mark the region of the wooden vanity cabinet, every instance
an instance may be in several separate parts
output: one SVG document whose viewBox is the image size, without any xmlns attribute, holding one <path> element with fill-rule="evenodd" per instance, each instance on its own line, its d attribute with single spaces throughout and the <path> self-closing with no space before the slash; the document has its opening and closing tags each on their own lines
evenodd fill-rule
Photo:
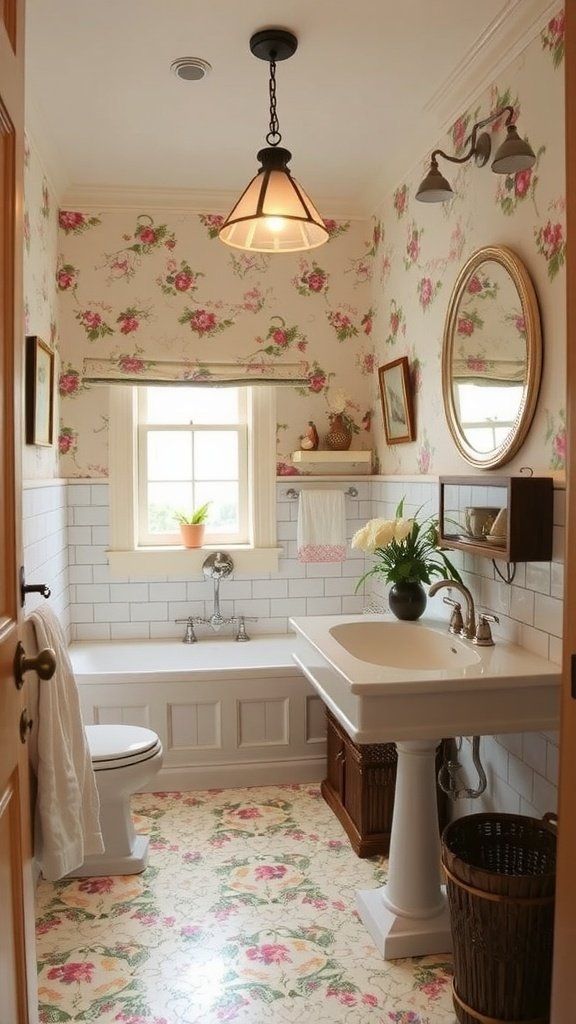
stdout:
<svg viewBox="0 0 576 1024">
<path fill-rule="evenodd" d="M 346 831 L 354 852 L 360 857 L 367 857 L 379 854 L 387 854 L 389 849 L 395 789 L 397 760 L 396 748 L 394 743 L 357 745 L 327 708 L 327 774 L 321 785 L 322 795 Z M 438 787 L 438 805 L 440 826 L 441 830 L 448 821 L 448 798 Z M 437 771 L 440 766 L 440 751 L 437 758 Z"/>
</svg>

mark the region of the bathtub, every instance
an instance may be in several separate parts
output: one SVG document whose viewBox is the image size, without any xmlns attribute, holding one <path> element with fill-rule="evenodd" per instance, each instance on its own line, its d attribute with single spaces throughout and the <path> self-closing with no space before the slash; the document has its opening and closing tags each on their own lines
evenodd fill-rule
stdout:
<svg viewBox="0 0 576 1024">
<path fill-rule="evenodd" d="M 193 645 L 174 640 L 74 642 L 68 650 L 79 689 L 82 714 L 86 724 L 126 723 L 143 726 L 158 732 L 164 747 L 164 766 L 152 784 L 155 791 L 166 791 L 320 781 L 326 773 L 326 735 L 324 706 L 292 659 L 295 636 L 285 634 L 277 636 L 256 636 L 248 642 L 237 642 L 230 638 L 203 638 Z"/>
</svg>

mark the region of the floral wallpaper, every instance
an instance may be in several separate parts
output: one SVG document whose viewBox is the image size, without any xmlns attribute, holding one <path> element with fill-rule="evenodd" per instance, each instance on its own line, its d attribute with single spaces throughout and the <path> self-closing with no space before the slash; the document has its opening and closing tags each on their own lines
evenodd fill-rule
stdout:
<svg viewBox="0 0 576 1024">
<path fill-rule="evenodd" d="M 417 438 L 414 443 L 386 447 L 379 414 L 373 427 L 379 467 L 383 473 L 468 473 L 470 469 L 458 453 L 445 426 L 441 380 L 441 360 L 444 323 L 451 293 L 459 270 L 473 252 L 486 245 L 504 245 L 515 251 L 525 264 L 535 286 L 541 313 L 544 351 L 544 369 L 537 410 L 528 438 L 505 472 L 517 473 L 521 466 L 531 465 L 536 473 L 565 470 L 565 265 L 566 247 L 564 163 L 564 15 L 561 9 L 528 47 L 458 119 L 447 137 L 430 141 L 430 151 L 437 147 L 461 156 L 473 124 L 504 105 L 512 105 L 518 117 L 519 134 L 529 140 L 536 155 L 535 167 L 512 176 L 492 174 L 489 165 L 479 170 L 472 161 L 461 166 L 439 159 L 440 170 L 450 180 L 455 196 L 448 204 L 428 204 L 415 201 L 415 191 L 428 170 L 429 153 L 377 210 L 378 239 L 373 274 L 374 341 L 379 365 L 405 355 L 410 359 L 416 414 Z M 503 138 L 503 117 L 490 126 L 494 150 Z M 474 331 L 473 320 L 463 326 L 463 334 Z M 373 406 L 377 407 L 377 381 L 373 381 Z"/>
<path fill-rule="evenodd" d="M 561 9 L 531 43 L 459 117 L 446 138 L 430 139 L 430 146 L 461 155 L 473 123 L 505 104 L 515 107 L 520 135 L 528 137 L 537 158 L 534 167 L 515 176 L 491 174 L 490 169 L 439 161 L 456 194 L 449 204 L 421 204 L 413 197 L 428 166 L 429 152 L 383 201 L 372 219 L 348 221 L 327 220 L 330 242 L 311 254 L 268 256 L 229 249 L 218 240 L 221 213 L 196 214 L 172 209 L 58 209 L 33 144 L 26 160 L 26 321 L 28 333 L 38 333 L 56 347 L 59 355 L 59 423 L 57 452 L 29 448 L 25 455 L 25 476 L 103 477 L 107 474 L 108 423 L 105 389 L 82 383 L 84 358 L 110 359 L 120 374 L 147 373 L 156 361 L 175 361 L 188 376 L 209 376 L 211 364 L 228 361 L 266 375 L 284 362 L 301 364 L 306 385 L 278 390 L 277 463 L 279 476 L 299 473 L 290 456 L 313 421 L 322 446 L 329 427 L 330 390 L 345 394 L 345 413 L 353 433 L 352 447 L 374 450 L 374 471 L 390 474 L 469 472 L 446 429 L 441 388 L 441 353 L 445 315 L 459 269 L 473 252 L 484 245 L 506 245 L 521 256 L 533 281 L 539 301 L 544 341 L 544 371 L 536 413 L 528 438 L 506 471 L 530 464 L 536 472 L 563 471 L 565 464 L 565 341 L 564 20 Z M 413 443 L 386 446 L 376 375 L 377 367 L 402 355 L 409 356 L 418 435 Z M 503 136 L 503 118 L 488 127 L 497 146 Z"/>
<path fill-rule="evenodd" d="M 25 188 L 24 237 L 24 285 L 25 289 L 24 326 L 27 335 L 36 335 L 58 351 L 57 318 L 58 297 L 54 284 L 58 247 L 58 206 L 38 156 L 26 139 L 24 157 Z M 59 475 L 57 449 L 24 445 L 23 456 L 23 479 L 51 478 Z M 56 440 L 58 417 L 56 404 L 55 435 Z"/>
<path fill-rule="evenodd" d="M 327 221 L 332 241 L 316 256 L 284 255 L 280 258 L 244 253 L 225 247 L 217 238 L 222 216 L 156 210 L 152 213 L 60 210 L 60 248 L 56 277 L 59 295 L 62 366 L 59 382 L 61 409 L 59 447 L 63 470 L 66 476 L 105 476 L 107 472 L 107 411 L 102 388 L 82 383 L 83 359 L 108 359 L 122 375 L 148 374 L 157 362 L 173 361 L 180 369 L 177 376 L 210 378 L 213 365 L 228 361 L 264 375 L 276 373 L 283 363 L 300 364 L 306 384 L 278 391 L 278 473 L 296 473 L 289 457 L 312 419 L 321 437 L 329 430 L 329 391 L 346 384 L 346 410 L 355 436 L 354 447 L 370 448 L 370 379 L 374 364 L 370 283 L 372 240 L 365 237 L 372 229 L 367 221 L 344 222 Z"/>
</svg>

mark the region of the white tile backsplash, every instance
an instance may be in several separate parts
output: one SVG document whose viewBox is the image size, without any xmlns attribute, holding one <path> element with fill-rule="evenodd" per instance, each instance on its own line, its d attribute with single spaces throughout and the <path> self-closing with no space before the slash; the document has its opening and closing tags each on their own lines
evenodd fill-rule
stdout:
<svg viewBox="0 0 576 1024">
<path fill-rule="evenodd" d="M 106 551 L 109 535 L 107 482 L 55 481 L 49 485 L 32 482 L 23 491 L 23 530 L 27 581 L 48 583 L 52 590 L 51 603 L 73 640 L 181 638 L 183 626 L 173 620 L 191 615 L 209 618 L 213 609 L 213 590 L 204 578 L 173 580 L 121 580 L 110 576 Z M 291 615 L 361 613 L 373 590 L 380 605 L 386 606 L 385 588 L 371 585 L 355 596 L 356 582 L 371 562 L 359 551 L 349 549 L 345 563 L 301 563 L 297 560 L 296 533 L 298 501 L 286 498 L 286 481 L 277 485 L 279 547 L 283 548 L 277 574 L 239 575 L 221 584 L 221 614 L 256 618 L 246 626 L 250 635 L 288 632 Z M 454 552 L 454 560 L 463 573 L 479 608 L 499 614 L 501 622 L 493 627 L 495 638 L 504 637 L 560 664 L 561 660 L 565 494 L 555 490 L 553 562 L 518 564 L 512 584 L 503 583 L 491 560 Z M 459 800 L 452 810 L 456 814 L 487 810 L 542 814 L 555 808 L 558 765 L 558 735 L 537 733 L 482 738 L 481 755 L 488 779 L 487 791 L 477 800 Z M 437 508 L 437 481 L 427 480 L 356 479 L 337 483 L 345 489 L 351 482 L 359 489 L 358 499 L 346 498 L 347 539 L 372 516 L 393 516 L 398 503 L 404 496 L 406 512 Z M 478 783 L 470 754 L 470 743 L 465 742 L 459 757 L 466 769 L 468 786 Z M 434 616 L 446 618 L 441 602 L 428 605 Z M 31 594 L 26 603 L 26 613 L 44 599 Z M 198 626 L 199 639 L 210 634 L 209 626 Z M 315 482 L 299 478 L 299 489 Z M 496 565 L 505 576 L 507 565 L 499 560 Z"/>
<path fill-rule="evenodd" d="M 557 637 L 562 637 L 563 629 L 563 601 L 555 598 L 549 597 L 545 595 L 535 594 L 535 612 L 534 625 L 538 628 Z"/>
</svg>

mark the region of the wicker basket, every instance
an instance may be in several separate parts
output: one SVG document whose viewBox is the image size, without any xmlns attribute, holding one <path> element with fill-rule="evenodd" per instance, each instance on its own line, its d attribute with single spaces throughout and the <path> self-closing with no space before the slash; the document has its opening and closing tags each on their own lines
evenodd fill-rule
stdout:
<svg viewBox="0 0 576 1024">
<path fill-rule="evenodd" d="M 461 817 L 445 827 L 442 837 L 442 860 L 446 875 L 454 950 L 454 972 L 453 995 L 457 1020 L 462 1024 L 514 1024 L 518 1022 L 548 1024 L 551 982 L 556 851 L 556 829 L 545 821 L 518 815 L 487 813 Z"/>
</svg>

